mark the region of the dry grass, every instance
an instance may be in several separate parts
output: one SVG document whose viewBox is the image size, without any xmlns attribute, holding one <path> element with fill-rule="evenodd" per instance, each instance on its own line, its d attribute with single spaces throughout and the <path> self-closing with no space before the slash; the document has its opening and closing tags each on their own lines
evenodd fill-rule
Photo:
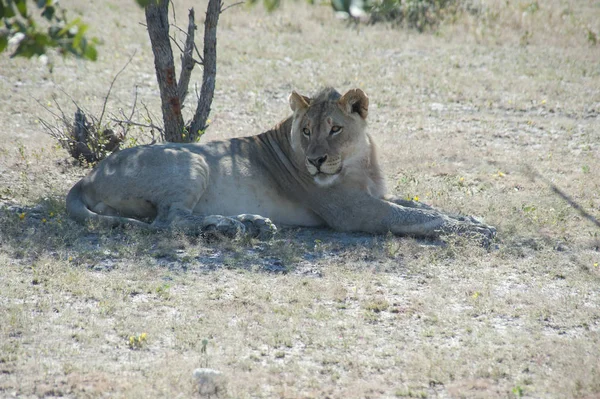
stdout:
<svg viewBox="0 0 600 399">
<path fill-rule="evenodd" d="M 335 20 L 326 8 L 290 3 L 271 16 L 260 9 L 231 8 L 221 17 L 217 90 L 207 140 L 258 133 L 287 115 L 286 97 L 293 88 L 309 94 L 324 85 L 362 88 L 371 96 L 370 128 L 378 141 L 391 190 L 449 210 L 478 215 L 499 228 L 499 241 L 488 251 L 452 237 L 442 246 L 406 238 L 339 234 L 324 230 L 286 230 L 272 242 L 208 242 L 174 233 L 158 235 L 129 230 L 99 230 L 76 225 L 65 217 L 64 197 L 69 187 L 86 171 L 65 162 L 66 154 L 43 132 L 37 119 L 48 115 L 33 99 L 48 103 L 54 94 L 70 108 L 65 92 L 90 110 L 99 110 L 108 84 L 135 49 L 134 61 L 114 86 L 111 111 L 130 107 L 136 85 L 141 99 L 157 114 L 159 107 L 150 49 L 135 2 L 92 2 L 80 7 L 94 34 L 106 40 L 96 64 L 57 59 L 53 73 L 31 61 L 0 59 L 0 177 L 0 263 L 0 397 L 189 397 L 196 393 L 191 371 L 202 366 L 224 371 L 230 398 L 557 397 L 600 397 L 600 231 L 558 197 L 544 181 L 531 178 L 530 167 L 561 188 L 596 218 L 600 217 L 600 47 L 592 43 L 589 32 L 599 34 L 600 9 L 595 1 L 540 1 L 537 12 L 527 8 L 535 2 L 487 2 L 484 15 L 460 17 L 431 34 L 420 35 L 382 25 L 354 28 Z M 178 4 L 178 16 L 183 22 L 187 4 Z"/>
</svg>

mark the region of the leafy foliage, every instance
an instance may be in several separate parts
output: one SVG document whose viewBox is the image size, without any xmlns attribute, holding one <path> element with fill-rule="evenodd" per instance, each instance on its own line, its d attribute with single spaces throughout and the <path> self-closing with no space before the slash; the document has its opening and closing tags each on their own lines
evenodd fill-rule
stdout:
<svg viewBox="0 0 600 399">
<path fill-rule="evenodd" d="M 57 1 L 51 0 L 37 0 L 33 1 L 19 0 L 0 0 L 0 18 L 5 26 L 0 29 L 0 53 L 14 46 L 11 57 L 20 56 L 28 58 L 37 55 L 45 54 L 49 48 L 55 48 L 63 55 L 73 55 L 78 58 L 93 60 L 97 59 L 96 45 L 98 41 L 94 38 L 89 41 L 85 34 L 89 27 L 78 18 L 68 21 L 65 10 L 59 6 Z M 32 14 L 38 14 L 48 27 L 42 27 L 37 23 Z M 34 7 L 27 7 L 33 3 Z"/>
<path fill-rule="evenodd" d="M 375 23 L 385 21 L 401 24 L 421 32 L 431 27 L 435 26 L 448 14 L 453 14 L 458 10 L 459 0 L 347 0 L 331 0 L 333 8 L 338 12 L 344 13 L 355 18 L 361 18 L 368 16 L 369 23 Z"/>
<path fill-rule="evenodd" d="M 152 4 L 159 4 L 160 0 L 136 0 L 136 3 L 141 7 L 145 7 Z"/>
<path fill-rule="evenodd" d="M 375 0 L 368 5 L 368 12 L 370 13 L 372 22 L 385 21 L 391 21 L 404 24 L 410 28 L 416 29 L 421 32 L 438 24 L 440 20 L 444 17 L 446 13 L 456 10 L 458 0 Z"/>
</svg>

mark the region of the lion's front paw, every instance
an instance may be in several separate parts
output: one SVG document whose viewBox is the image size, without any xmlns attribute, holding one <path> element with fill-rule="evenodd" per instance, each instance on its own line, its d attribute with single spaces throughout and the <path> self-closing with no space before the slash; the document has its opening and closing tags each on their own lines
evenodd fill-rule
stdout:
<svg viewBox="0 0 600 399">
<path fill-rule="evenodd" d="M 488 247 L 496 235 L 497 232 L 495 227 L 487 225 L 475 218 L 470 216 L 465 216 L 467 217 L 462 217 L 456 228 L 457 233 L 461 235 L 469 237 L 480 241 L 483 246 Z"/>
<path fill-rule="evenodd" d="M 206 234 L 214 234 L 221 235 L 232 238 L 246 233 L 246 226 L 241 222 L 234 218 L 216 215 L 204 217 L 202 232 Z"/>
<path fill-rule="evenodd" d="M 241 214 L 236 217 L 237 220 L 244 224 L 246 230 L 246 234 L 261 239 L 268 239 L 272 238 L 277 231 L 275 224 L 268 218 L 259 215 L 247 214 Z"/>
</svg>

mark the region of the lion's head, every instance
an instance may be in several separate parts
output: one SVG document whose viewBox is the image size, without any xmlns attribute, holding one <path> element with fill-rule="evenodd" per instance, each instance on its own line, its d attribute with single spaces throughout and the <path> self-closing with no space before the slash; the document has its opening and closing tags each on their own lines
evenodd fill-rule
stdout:
<svg viewBox="0 0 600 399">
<path fill-rule="evenodd" d="M 369 155 L 369 141 L 366 131 L 366 122 L 369 100 L 365 93 L 359 89 L 350 90 L 343 95 L 328 87 L 313 98 L 305 97 L 293 91 L 289 98 L 289 102 L 293 112 L 293 122 L 291 132 L 291 140 L 294 151 L 303 155 L 306 168 L 313 177 L 316 183 L 322 186 L 332 185 L 342 173 L 351 166 L 355 165 Z"/>
</svg>

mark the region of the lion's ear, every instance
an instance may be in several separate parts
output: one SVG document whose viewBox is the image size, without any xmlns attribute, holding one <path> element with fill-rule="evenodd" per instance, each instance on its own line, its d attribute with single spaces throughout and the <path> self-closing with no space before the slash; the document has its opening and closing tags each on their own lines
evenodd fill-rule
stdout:
<svg viewBox="0 0 600 399">
<path fill-rule="evenodd" d="M 368 114 L 368 110 L 369 100 L 366 94 L 362 90 L 357 88 L 348 91 L 339 99 L 338 104 L 342 110 L 349 114 L 355 113 L 359 114 L 361 118 L 366 119 Z"/>
<path fill-rule="evenodd" d="M 293 91 L 289 97 L 289 103 L 292 110 L 292 111 L 296 112 L 298 110 L 304 109 L 308 108 L 310 101 L 309 97 L 303 96 L 301 95 L 294 91 Z"/>
</svg>

